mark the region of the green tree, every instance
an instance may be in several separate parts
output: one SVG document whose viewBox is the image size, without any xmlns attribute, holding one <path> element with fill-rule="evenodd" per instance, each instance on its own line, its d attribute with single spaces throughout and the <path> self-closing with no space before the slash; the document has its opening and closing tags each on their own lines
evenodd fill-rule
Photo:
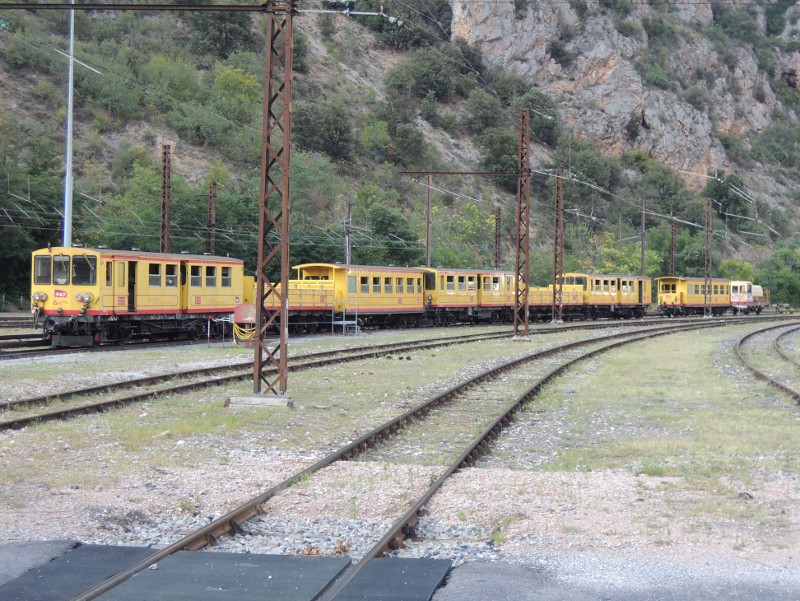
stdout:
<svg viewBox="0 0 800 601">
<path fill-rule="evenodd" d="M 498 97 L 480 88 L 474 88 L 470 94 L 466 102 L 465 111 L 462 121 L 463 125 L 470 131 L 474 133 L 480 133 L 489 128 L 497 126 L 499 120 L 503 114 L 503 107 Z"/>
<path fill-rule="evenodd" d="M 294 105 L 293 122 L 293 132 L 295 141 L 302 149 L 322 152 L 334 159 L 350 160 L 354 144 L 351 120 L 344 104 L 340 99 L 334 99 L 321 104 L 305 102 L 298 102 Z"/>
<path fill-rule="evenodd" d="M 497 180 L 508 192 L 516 192 L 517 188 L 518 150 L 518 139 L 514 133 L 505 129 L 497 128 L 491 128 L 484 131 L 476 140 L 481 151 L 482 165 L 487 171 L 510 174 L 505 176 L 498 176 Z"/>
<path fill-rule="evenodd" d="M 424 254 L 424 249 L 418 237 L 406 219 L 399 210 L 379 204 L 374 204 L 369 211 L 369 217 L 374 239 L 385 249 L 384 257 L 386 264 L 397 265 L 414 265 L 420 263 Z"/>
<path fill-rule="evenodd" d="M 246 12 L 234 12 L 198 11 L 190 14 L 188 21 L 197 33 L 191 37 L 190 45 L 195 52 L 204 53 L 209 53 L 223 60 L 236 50 L 250 50 L 254 43 L 254 37 L 251 31 L 252 23 L 250 14 Z"/>
<path fill-rule="evenodd" d="M 215 71 L 213 91 L 212 108 L 218 113 L 239 124 L 247 124 L 253 122 L 258 114 L 261 107 L 262 88 L 257 78 L 241 69 L 229 67 L 224 65 L 219 65 Z"/>
<path fill-rule="evenodd" d="M 715 201 L 714 205 L 715 209 L 719 214 L 726 213 L 737 215 L 743 215 L 746 211 L 746 205 L 747 201 L 742 197 L 742 192 L 745 187 L 742 178 L 736 174 L 730 174 L 726 175 L 724 171 L 716 171 L 708 181 L 703 191 L 703 195 Z"/>
<path fill-rule="evenodd" d="M 389 70 L 385 78 L 385 86 L 394 93 L 409 98 L 424 98 L 429 92 L 433 92 L 435 98 L 440 101 L 446 100 L 451 96 L 453 89 L 452 66 L 448 58 L 437 51 L 427 49 L 419 49 L 411 52 L 407 58 L 397 65 Z"/>
</svg>

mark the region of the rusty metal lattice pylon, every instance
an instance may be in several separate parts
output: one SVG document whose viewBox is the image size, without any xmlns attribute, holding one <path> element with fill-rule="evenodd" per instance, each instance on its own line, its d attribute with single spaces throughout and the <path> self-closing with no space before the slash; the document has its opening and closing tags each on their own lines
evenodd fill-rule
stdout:
<svg viewBox="0 0 800 601">
<path fill-rule="evenodd" d="M 162 184 L 161 207 L 160 240 L 160 252 L 165 253 L 170 253 L 170 202 L 171 180 L 171 148 L 169 144 L 164 144 L 162 148 Z"/>
<path fill-rule="evenodd" d="M 263 383 L 269 393 L 281 395 L 286 394 L 288 377 L 287 354 L 288 330 L 289 222 L 290 145 L 292 100 L 291 95 L 293 28 L 296 0 L 268 0 L 265 6 L 267 22 L 266 58 L 264 80 L 262 147 L 262 171 L 260 195 L 256 300 L 256 324 L 258 329 L 254 353 L 253 393 L 261 393 Z M 269 329 L 278 326 L 279 340 L 271 350 L 266 336 Z M 273 282 L 268 272 L 269 265 L 280 264 L 280 282 Z M 270 365 L 277 371 L 268 375 L 264 369 Z"/>
<path fill-rule="evenodd" d="M 515 295 L 514 336 L 527 338 L 529 322 L 529 234 L 531 169 L 530 164 L 530 112 L 524 108 L 520 113 L 518 173 L 517 200 L 517 239 L 515 265 Z"/>
<path fill-rule="evenodd" d="M 563 241 L 564 233 L 563 210 L 563 172 L 560 168 L 556 170 L 556 186 L 554 220 L 554 257 L 553 280 L 552 319 L 553 323 L 563 323 Z"/>
</svg>

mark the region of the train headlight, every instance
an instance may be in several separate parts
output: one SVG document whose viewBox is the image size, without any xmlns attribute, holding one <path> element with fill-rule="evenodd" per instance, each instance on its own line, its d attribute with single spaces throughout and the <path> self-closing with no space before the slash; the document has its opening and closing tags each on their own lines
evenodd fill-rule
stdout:
<svg viewBox="0 0 800 601">
<path fill-rule="evenodd" d="M 92 296 L 91 293 L 86 292 L 88 293 L 79 294 L 76 296 L 76 300 L 80 302 L 87 303 L 88 303 L 92 300 Z"/>
<path fill-rule="evenodd" d="M 33 300 L 37 302 L 41 301 L 45 301 L 47 298 L 47 294 L 43 292 L 35 292 L 33 295 Z"/>
</svg>

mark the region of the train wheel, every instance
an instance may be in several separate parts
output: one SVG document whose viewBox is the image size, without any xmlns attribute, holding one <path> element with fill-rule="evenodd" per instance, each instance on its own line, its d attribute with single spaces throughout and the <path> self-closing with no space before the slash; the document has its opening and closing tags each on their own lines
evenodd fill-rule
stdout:
<svg viewBox="0 0 800 601">
<path fill-rule="evenodd" d="M 189 340 L 195 341 L 199 339 L 201 334 L 201 330 L 198 326 L 196 322 L 188 328 L 187 332 L 187 336 Z"/>
</svg>

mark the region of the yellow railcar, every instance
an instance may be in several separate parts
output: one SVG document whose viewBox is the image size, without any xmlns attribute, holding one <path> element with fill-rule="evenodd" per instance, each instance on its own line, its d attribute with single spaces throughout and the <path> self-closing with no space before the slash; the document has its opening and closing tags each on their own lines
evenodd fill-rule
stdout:
<svg viewBox="0 0 800 601">
<path fill-rule="evenodd" d="M 298 279 L 292 282 L 296 284 L 304 283 L 311 286 L 329 281 L 333 283 L 333 312 L 344 321 L 358 320 L 362 325 L 418 325 L 425 313 L 425 306 L 423 284 L 424 272 L 422 268 L 389 267 L 316 263 L 297 265 Z M 290 287 L 290 318 L 293 311 L 302 309 L 303 305 L 293 305 Z"/>
<path fill-rule="evenodd" d="M 676 316 L 699 314 L 704 314 L 706 309 L 706 281 L 704 277 L 680 277 L 670 276 L 657 279 L 659 312 L 665 315 Z M 713 315 L 721 315 L 731 309 L 731 280 L 720 278 L 711 278 L 711 290 L 710 307 Z"/>
<path fill-rule="evenodd" d="M 103 342 L 118 342 L 133 336 L 176 336 L 183 333 L 196 339 L 217 318 L 232 316 L 235 306 L 246 302 L 245 280 L 242 260 L 202 255 L 168 254 L 72 247 L 55 247 L 34 251 L 32 258 L 32 311 L 37 321 L 42 320 L 45 334 L 55 346 L 86 346 Z"/>
<path fill-rule="evenodd" d="M 509 321 L 513 316 L 513 309 L 515 301 L 514 273 L 509 271 L 435 268 L 425 268 L 424 288 L 429 317 L 434 323 L 443 324 L 459 322 L 498 321 Z"/>
<path fill-rule="evenodd" d="M 548 321 L 553 318 L 554 285 L 543 287 L 532 287 L 529 292 L 529 315 L 532 320 Z M 583 287 L 575 284 L 562 284 L 561 291 L 561 300 L 562 312 L 565 319 L 583 318 Z"/>
<path fill-rule="evenodd" d="M 651 302 L 652 292 L 651 278 L 644 276 L 577 273 L 563 273 L 563 285 L 577 285 L 583 289 L 583 309 L 585 318 L 594 319 L 602 317 L 623 318 L 644 317 Z"/>
</svg>

